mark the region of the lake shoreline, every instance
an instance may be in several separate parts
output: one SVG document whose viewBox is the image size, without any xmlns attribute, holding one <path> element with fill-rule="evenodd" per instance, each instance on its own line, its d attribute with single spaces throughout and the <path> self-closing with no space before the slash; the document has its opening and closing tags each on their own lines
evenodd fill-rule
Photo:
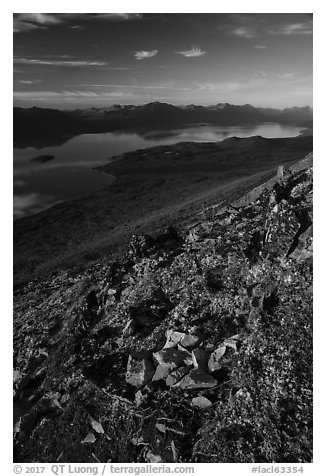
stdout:
<svg viewBox="0 0 326 476">
<path fill-rule="evenodd" d="M 101 171 L 116 177 L 112 185 L 88 196 L 61 203 L 45 211 L 14 221 L 14 270 L 16 284 L 36 278 L 62 268 L 79 266 L 104 256 L 118 255 L 119 251 L 133 234 L 157 232 L 170 223 L 182 226 L 209 204 L 234 197 L 266 180 L 275 172 L 278 165 L 294 163 L 312 150 L 312 136 L 299 136 L 294 138 L 274 139 L 265 139 L 261 137 L 233 138 L 217 143 L 181 143 L 170 146 L 159 146 L 149 149 L 124 154 L 124 160 L 116 160 L 101 167 Z"/>
<path fill-rule="evenodd" d="M 92 170 L 109 162 L 120 160 L 123 154 L 163 145 L 171 145 L 181 142 L 216 143 L 231 136 L 245 137 L 259 135 L 265 137 L 285 137 L 299 135 L 301 131 L 298 127 L 288 126 L 281 126 L 270 122 L 262 125 L 253 124 L 242 127 L 215 127 L 203 124 L 179 129 L 158 129 L 138 128 L 131 132 L 120 131 L 115 133 L 93 134 L 85 134 L 71 138 L 63 144 L 55 145 L 49 144 L 40 150 L 30 148 L 14 150 L 14 218 L 19 219 L 49 208 L 56 203 L 83 197 L 104 188 L 109 184 L 100 176 L 93 174 Z M 33 160 L 37 157 L 56 157 L 50 161 Z"/>
</svg>

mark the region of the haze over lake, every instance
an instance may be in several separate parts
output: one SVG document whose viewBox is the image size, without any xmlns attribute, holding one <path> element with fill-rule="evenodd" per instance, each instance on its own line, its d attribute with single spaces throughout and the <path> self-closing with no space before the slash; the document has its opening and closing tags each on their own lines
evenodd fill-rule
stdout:
<svg viewBox="0 0 326 476">
<path fill-rule="evenodd" d="M 270 123 L 238 127 L 218 127 L 210 125 L 203 125 L 171 130 L 150 131 L 141 134 L 136 132 L 111 132 L 99 134 L 85 134 L 74 137 L 61 145 L 38 148 L 33 147 L 19 148 L 14 148 L 14 218 L 17 219 L 50 207 L 57 203 L 87 195 L 110 185 L 114 178 L 91 169 L 103 164 L 111 157 L 133 150 L 161 145 L 167 145 L 182 141 L 205 142 L 213 142 L 222 140 L 232 136 L 245 137 L 260 135 L 267 138 L 282 137 L 292 137 L 298 135 L 302 128 L 293 126 Z M 45 162 L 32 160 L 44 155 L 49 156 L 55 157 Z"/>
</svg>

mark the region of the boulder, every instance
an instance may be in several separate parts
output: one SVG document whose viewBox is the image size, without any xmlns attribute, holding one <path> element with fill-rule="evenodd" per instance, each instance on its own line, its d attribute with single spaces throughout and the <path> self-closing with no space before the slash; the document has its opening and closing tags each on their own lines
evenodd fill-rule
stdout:
<svg viewBox="0 0 326 476">
<path fill-rule="evenodd" d="M 152 379 L 153 375 L 155 371 L 154 367 L 151 361 L 147 359 L 138 360 L 133 358 L 130 354 L 128 361 L 126 376 L 126 382 L 129 384 L 138 388 L 143 386 Z"/>
<path fill-rule="evenodd" d="M 156 368 L 155 372 L 153 376 L 152 381 L 165 380 L 170 373 L 176 366 L 169 364 L 159 364 Z"/>
<path fill-rule="evenodd" d="M 278 165 L 277 173 L 277 177 L 279 178 L 283 178 L 284 174 L 284 165 L 280 165 L 279 167 Z"/>
<path fill-rule="evenodd" d="M 166 335 L 167 339 L 165 344 L 163 348 L 166 349 L 164 348 L 176 347 L 176 346 L 181 340 L 185 338 L 186 334 L 181 332 L 175 331 L 174 331 L 171 329 L 166 331 Z"/>
<path fill-rule="evenodd" d="M 213 377 L 209 375 L 201 369 L 197 368 L 198 369 L 193 369 L 184 377 L 180 381 L 173 386 L 178 387 L 185 390 L 198 389 L 202 389 L 214 387 L 217 385 L 217 381 Z"/>
<path fill-rule="evenodd" d="M 210 372 L 213 372 L 221 368 L 222 366 L 220 362 L 221 359 L 224 355 L 226 351 L 226 345 L 222 345 L 213 352 L 210 356 L 208 363 L 208 368 Z"/>
<path fill-rule="evenodd" d="M 212 406 L 212 402 L 208 399 L 207 398 L 202 396 L 199 396 L 192 399 L 192 405 L 200 409 L 204 409 L 208 408 Z"/>
<path fill-rule="evenodd" d="M 181 346 L 187 349 L 192 349 L 198 346 L 202 340 L 202 339 L 199 335 L 187 334 L 189 335 L 185 335 L 183 339 L 180 342 Z"/>
</svg>

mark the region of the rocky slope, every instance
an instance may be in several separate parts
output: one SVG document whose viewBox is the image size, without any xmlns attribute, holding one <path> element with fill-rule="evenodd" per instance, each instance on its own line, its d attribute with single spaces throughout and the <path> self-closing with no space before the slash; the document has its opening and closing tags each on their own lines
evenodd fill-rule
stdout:
<svg viewBox="0 0 326 476">
<path fill-rule="evenodd" d="M 21 462 L 310 462 L 312 457 L 312 155 L 288 170 L 280 167 L 276 178 L 225 208 L 213 207 L 203 212 L 197 223 L 188 229 L 169 228 L 159 236 L 135 236 L 130 243 L 128 252 L 115 262 L 95 265 L 78 274 L 60 272 L 46 279 L 32 282 L 17 291 L 14 301 L 14 408 L 14 460 Z"/>
</svg>

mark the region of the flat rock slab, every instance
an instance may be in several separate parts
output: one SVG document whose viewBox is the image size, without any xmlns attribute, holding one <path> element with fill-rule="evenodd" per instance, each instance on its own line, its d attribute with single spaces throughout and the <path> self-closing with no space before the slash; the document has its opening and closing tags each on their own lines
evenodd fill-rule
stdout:
<svg viewBox="0 0 326 476">
<path fill-rule="evenodd" d="M 176 384 L 175 383 L 174 387 L 178 387 L 184 389 L 202 389 L 214 387 L 219 383 L 211 376 L 202 370 L 198 368 L 197 369 L 193 369 L 184 377 Z"/>
<path fill-rule="evenodd" d="M 129 356 L 127 367 L 126 378 L 127 383 L 138 388 L 143 386 L 151 380 L 155 371 L 155 369 L 151 361 L 147 359 L 144 359 L 139 361 L 135 359 L 131 356 Z"/>
</svg>

